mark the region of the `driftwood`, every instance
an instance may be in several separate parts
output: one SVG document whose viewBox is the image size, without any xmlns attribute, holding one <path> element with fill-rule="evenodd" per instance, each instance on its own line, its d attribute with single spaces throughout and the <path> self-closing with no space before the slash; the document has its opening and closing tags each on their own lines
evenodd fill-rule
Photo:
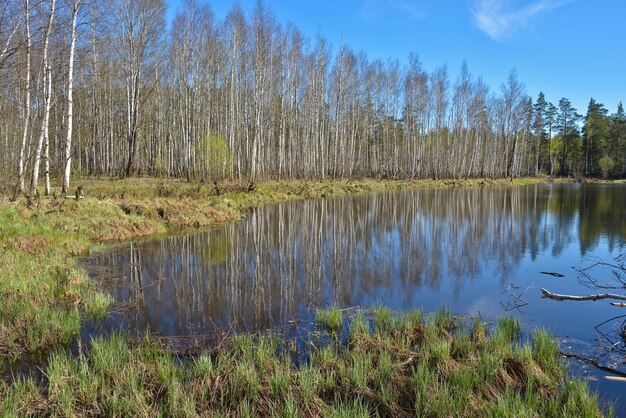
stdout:
<svg viewBox="0 0 626 418">
<path fill-rule="evenodd" d="M 559 301 L 567 300 L 582 301 L 596 301 L 602 299 L 609 299 L 626 300 L 626 295 L 612 294 L 608 293 L 587 295 L 581 296 L 576 296 L 552 293 L 542 287 L 541 290 L 543 297 Z"/>
</svg>

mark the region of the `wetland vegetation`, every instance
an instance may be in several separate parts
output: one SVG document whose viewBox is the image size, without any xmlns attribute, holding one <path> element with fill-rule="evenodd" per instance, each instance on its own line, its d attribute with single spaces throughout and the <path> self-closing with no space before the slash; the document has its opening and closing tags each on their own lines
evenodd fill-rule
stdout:
<svg viewBox="0 0 626 418">
<path fill-rule="evenodd" d="M 114 301 L 109 292 L 88 279 L 74 257 L 102 244 L 210 226 L 244 217 L 249 208 L 268 203 L 312 197 L 324 197 L 392 189 L 458 191 L 509 188 L 510 181 L 472 181 L 464 182 L 392 181 L 278 182 L 258 183 L 251 191 L 247 184 L 224 184 L 218 194 L 213 185 L 161 180 L 84 181 L 87 198 L 79 200 L 58 199 L 2 201 L 1 307 L 2 311 L 0 357 L 5 371 L 0 390 L 1 409 L 8 415 L 137 414 L 237 414 L 242 416 L 263 413 L 302 415 L 328 414 L 342 416 L 376 413 L 383 415 L 412 414 L 418 411 L 429 417 L 446 413 L 459 416 L 500 415 L 503 411 L 546 415 L 602 415 L 596 397 L 585 383 L 567 376 L 558 354 L 558 342 L 543 331 L 528 331 L 522 339 L 517 320 L 504 318 L 492 329 L 482 321 L 453 321 L 449 310 L 430 315 L 392 312 L 387 308 L 344 313 L 335 308 L 317 312 L 319 330 L 309 329 L 312 346 L 303 346 L 280 339 L 278 334 L 259 332 L 228 337 L 223 343 L 191 356 L 169 350 L 157 339 L 117 332 L 82 342 L 79 334 L 84 321 L 104 316 Z M 13 365 L 26 358 L 35 359 L 43 373 L 22 372 Z M 536 179 L 513 181 L 517 184 L 537 184 Z"/>
<path fill-rule="evenodd" d="M 592 395 L 585 382 L 567 379 L 558 357 L 558 343 L 543 330 L 535 330 L 528 342 L 522 342 L 520 324 L 513 318 L 502 318 L 491 334 L 481 321 L 455 321 L 449 310 L 443 310 L 425 317 L 418 310 L 395 316 L 388 308 L 357 311 L 347 319 L 337 308 L 318 312 L 321 333 L 310 336 L 305 360 L 301 361 L 295 346 L 271 334 L 254 337 L 243 335 L 224 340 L 214 349 L 194 357 L 174 356 L 148 339 L 132 340 L 121 334 L 93 340 L 88 354 L 75 356 L 65 351 L 54 351 L 49 358 L 45 373 L 47 383 L 44 388 L 31 379 L 19 379 L 0 385 L 0 408 L 6 416 L 44 415 L 143 416 L 362 416 L 453 416 L 464 417 L 487 416 L 601 416 L 596 395 Z"/>
</svg>

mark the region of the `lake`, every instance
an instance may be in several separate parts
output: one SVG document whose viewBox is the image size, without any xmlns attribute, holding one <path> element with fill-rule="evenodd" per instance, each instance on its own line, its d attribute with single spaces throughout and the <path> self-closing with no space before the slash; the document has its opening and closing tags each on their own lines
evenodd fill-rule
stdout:
<svg viewBox="0 0 626 418">
<path fill-rule="evenodd" d="M 579 295 L 612 291 L 596 286 L 619 285 L 623 295 L 626 278 L 620 271 L 602 264 L 586 269 L 599 261 L 614 264 L 625 261 L 617 258 L 626 251 L 626 184 L 548 184 L 523 186 L 400 191 L 285 203 L 252 210 L 244 220 L 207 231 L 143 241 L 96 252 L 82 260 L 91 277 L 112 293 L 117 307 L 103 323 L 87 325 L 83 335 L 102 334 L 120 327 L 137 336 L 147 332 L 166 337 L 188 338 L 213 335 L 217 329 L 239 332 L 273 329 L 292 334 L 314 318 L 315 309 L 335 305 L 344 308 L 384 305 L 396 310 L 422 309 L 426 313 L 447 305 L 457 315 L 483 318 L 488 323 L 505 314 L 517 316 L 527 330 L 540 325 L 559 338 L 563 351 L 582 360 L 569 360 L 572 373 L 584 376 L 607 399 L 615 400 L 626 391 L 626 383 L 605 378 L 626 373 L 626 309 L 612 306 L 607 299 L 595 302 L 559 301 L 542 298 L 541 287 L 556 293 Z M 616 413 L 626 415 L 626 399 L 620 402 Z"/>
</svg>

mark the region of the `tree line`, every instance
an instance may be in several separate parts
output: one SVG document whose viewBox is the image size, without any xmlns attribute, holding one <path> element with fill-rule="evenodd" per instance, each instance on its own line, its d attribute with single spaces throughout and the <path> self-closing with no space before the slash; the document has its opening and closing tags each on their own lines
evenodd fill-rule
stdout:
<svg viewBox="0 0 626 418">
<path fill-rule="evenodd" d="M 533 102 L 513 70 L 498 91 L 491 91 L 484 79 L 473 77 L 465 64 L 452 79 L 446 65 L 428 72 L 415 54 L 402 65 L 398 59 L 375 60 L 343 43 L 335 48 L 321 34 L 309 40 L 292 24 L 282 25 L 261 0 L 250 14 L 235 4 L 222 21 L 217 19 L 208 3 L 186 0 L 167 29 L 165 0 L 2 0 L 0 7 L 0 175 L 19 192 L 39 193 L 40 182 L 49 194 L 51 178 L 63 178 L 63 193 L 68 191 L 71 175 L 144 175 L 184 177 L 190 179 L 333 178 L 360 176 L 441 178 L 512 177 L 534 175 L 617 176 L 626 174 L 626 118 L 621 104 L 614 115 L 592 99 L 584 119 L 565 97 L 555 107 L 542 94 Z"/>
</svg>

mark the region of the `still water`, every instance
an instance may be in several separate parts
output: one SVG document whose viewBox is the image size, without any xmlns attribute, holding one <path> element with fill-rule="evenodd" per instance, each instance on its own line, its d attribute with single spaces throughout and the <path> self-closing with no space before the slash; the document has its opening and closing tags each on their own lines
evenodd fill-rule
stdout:
<svg viewBox="0 0 626 418">
<path fill-rule="evenodd" d="M 541 298 L 541 287 L 557 293 L 580 295 L 608 291 L 591 287 L 589 278 L 624 287 L 612 269 L 601 265 L 580 272 L 598 261 L 617 263 L 614 259 L 626 251 L 626 185 L 545 184 L 514 187 L 403 191 L 286 203 L 253 210 L 245 220 L 204 232 L 140 242 L 95 253 L 83 260 L 91 276 L 109 288 L 119 308 L 100 325 L 94 325 L 86 332 L 99 333 L 122 327 L 135 335 L 148 332 L 167 337 L 211 335 L 217 328 L 238 331 L 254 331 L 270 329 L 292 330 L 312 319 L 316 308 L 337 305 L 342 308 L 386 305 L 395 310 L 421 309 L 429 312 L 446 305 L 457 315 L 482 316 L 487 322 L 507 313 L 519 318 L 527 330 L 539 324 L 561 339 L 562 350 L 618 372 L 626 372 L 626 335 L 620 335 L 626 320 L 626 309 L 611 306 L 607 300 L 592 302 L 557 301 Z M 611 373 L 579 361 L 571 361 L 572 371 L 585 377 L 607 398 L 614 399 L 624 393 L 618 412 L 626 416 L 626 383 L 606 379 Z"/>
</svg>

